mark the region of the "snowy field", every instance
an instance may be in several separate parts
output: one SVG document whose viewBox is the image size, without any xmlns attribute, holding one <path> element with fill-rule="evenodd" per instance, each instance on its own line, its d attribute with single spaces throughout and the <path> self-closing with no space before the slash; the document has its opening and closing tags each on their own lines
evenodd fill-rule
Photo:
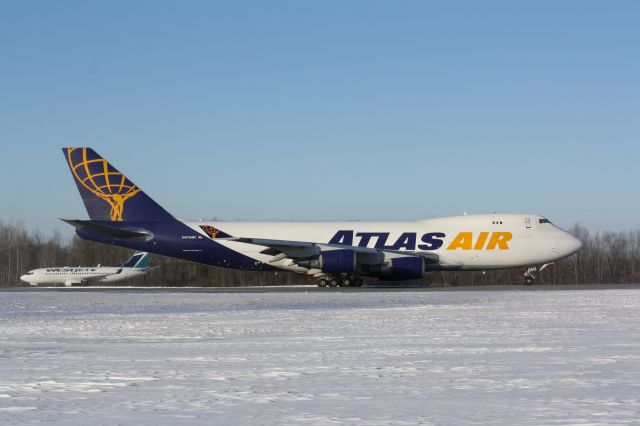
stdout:
<svg viewBox="0 0 640 426">
<path fill-rule="evenodd" d="M 413 424 L 479 425 L 640 424 L 640 290 L 601 290 L 597 291 L 359 292 L 229 294 L 164 292 L 0 292 L 0 425 L 62 424 L 66 425 L 277 424 L 361 424 L 366 425 Z"/>
</svg>

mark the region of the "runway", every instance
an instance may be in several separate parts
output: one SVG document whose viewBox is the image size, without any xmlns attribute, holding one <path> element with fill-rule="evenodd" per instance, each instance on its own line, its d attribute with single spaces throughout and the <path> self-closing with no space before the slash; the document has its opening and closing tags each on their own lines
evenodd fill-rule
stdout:
<svg viewBox="0 0 640 426">
<path fill-rule="evenodd" d="M 491 424 L 632 424 L 640 417 L 640 294 L 635 288 L 599 290 L 595 288 L 547 291 L 519 286 L 510 290 L 370 289 L 238 289 L 71 289 L 8 291 L 0 293 L 0 418 L 3 425 L 65 424 L 70 425 L 137 424 L 171 425 L 182 422 L 193 424 L 318 425 L 387 424 L 464 425 Z"/>
<path fill-rule="evenodd" d="M 640 283 L 632 284 L 582 284 L 560 285 L 535 285 L 531 286 L 521 285 L 456 286 L 410 286 L 395 284 L 366 285 L 359 288 L 332 288 L 328 287 L 320 288 L 314 285 L 278 286 L 223 287 L 149 287 L 107 286 L 65 287 L 22 287 L 0 288 L 0 292 L 112 292 L 120 292 L 179 293 L 312 293 L 316 292 L 323 293 L 411 292 L 448 292 L 471 291 L 489 292 L 520 291 L 558 291 L 593 290 L 640 289 Z"/>
</svg>

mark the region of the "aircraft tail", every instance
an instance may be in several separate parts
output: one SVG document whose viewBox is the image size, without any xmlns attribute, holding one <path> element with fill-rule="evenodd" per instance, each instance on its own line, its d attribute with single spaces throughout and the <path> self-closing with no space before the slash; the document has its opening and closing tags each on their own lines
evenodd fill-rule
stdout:
<svg viewBox="0 0 640 426">
<path fill-rule="evenodd" d="M 133 255 L 128 261 L 121 265 L 123 267 L 142 269 L 148 268 L 149 260 L 149 253 L 143 252 L 138 252 Z"/>
<path fill-rule="evenodd" d="M 142 222 L 149 221 L 158 222 L 175 220 L 168 212 L 153 200 L 108 162 L 92 149 L 87 147 L 63 148 L 63 152 L 89 215 L 91 221 L 134 222 Z"/>
</svg>

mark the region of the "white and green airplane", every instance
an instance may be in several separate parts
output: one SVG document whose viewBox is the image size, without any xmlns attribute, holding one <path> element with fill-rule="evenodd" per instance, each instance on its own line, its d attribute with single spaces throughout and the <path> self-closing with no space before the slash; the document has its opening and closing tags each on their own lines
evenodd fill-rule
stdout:
<svg viewBox="0 0 640 426">
<path fill-rule="evenodd" d="M 47 285 L 51 286 L 62 285 L 69 287 L 75 285 L 87 285 L 101 283 L 114 283 L 142 276 L 154 268 L 148 267 L 149 259 L 149 254 L 145 252 L 137 252 L 129 260 L 119 266 L 111 267 L 98 265 L 94 267 L 51 267 L 32 270 L 21 276 L 20 279 L 34 286 L 39 285 Z"/>
</svg>

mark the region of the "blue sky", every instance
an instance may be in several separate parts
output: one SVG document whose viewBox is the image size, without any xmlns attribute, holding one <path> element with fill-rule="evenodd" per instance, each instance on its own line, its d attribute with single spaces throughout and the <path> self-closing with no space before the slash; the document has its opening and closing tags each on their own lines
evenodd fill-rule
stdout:
<svg viewBox="0 0 640 426">
<path fill-rule="evenodd" d="M 564 227 L 579 222 L 594 230 L 640 229 L 640 203 L 638 199 L 640 137 L 640 1 L 447 2 L 407 1 L 250 2 L 4 1 L 0 5 L 0 181 L 0 221 L 18 220 L 49 235 L 56 228 L 71 236 L 71 230 L 56 219 L 87 217 L 59 148 L 63 146 L 92 146 L 177 217 L 255 220 L 295 219 L 337 219 L 408 220 L 475 212 L 538 212 Z"/>
</svg>

